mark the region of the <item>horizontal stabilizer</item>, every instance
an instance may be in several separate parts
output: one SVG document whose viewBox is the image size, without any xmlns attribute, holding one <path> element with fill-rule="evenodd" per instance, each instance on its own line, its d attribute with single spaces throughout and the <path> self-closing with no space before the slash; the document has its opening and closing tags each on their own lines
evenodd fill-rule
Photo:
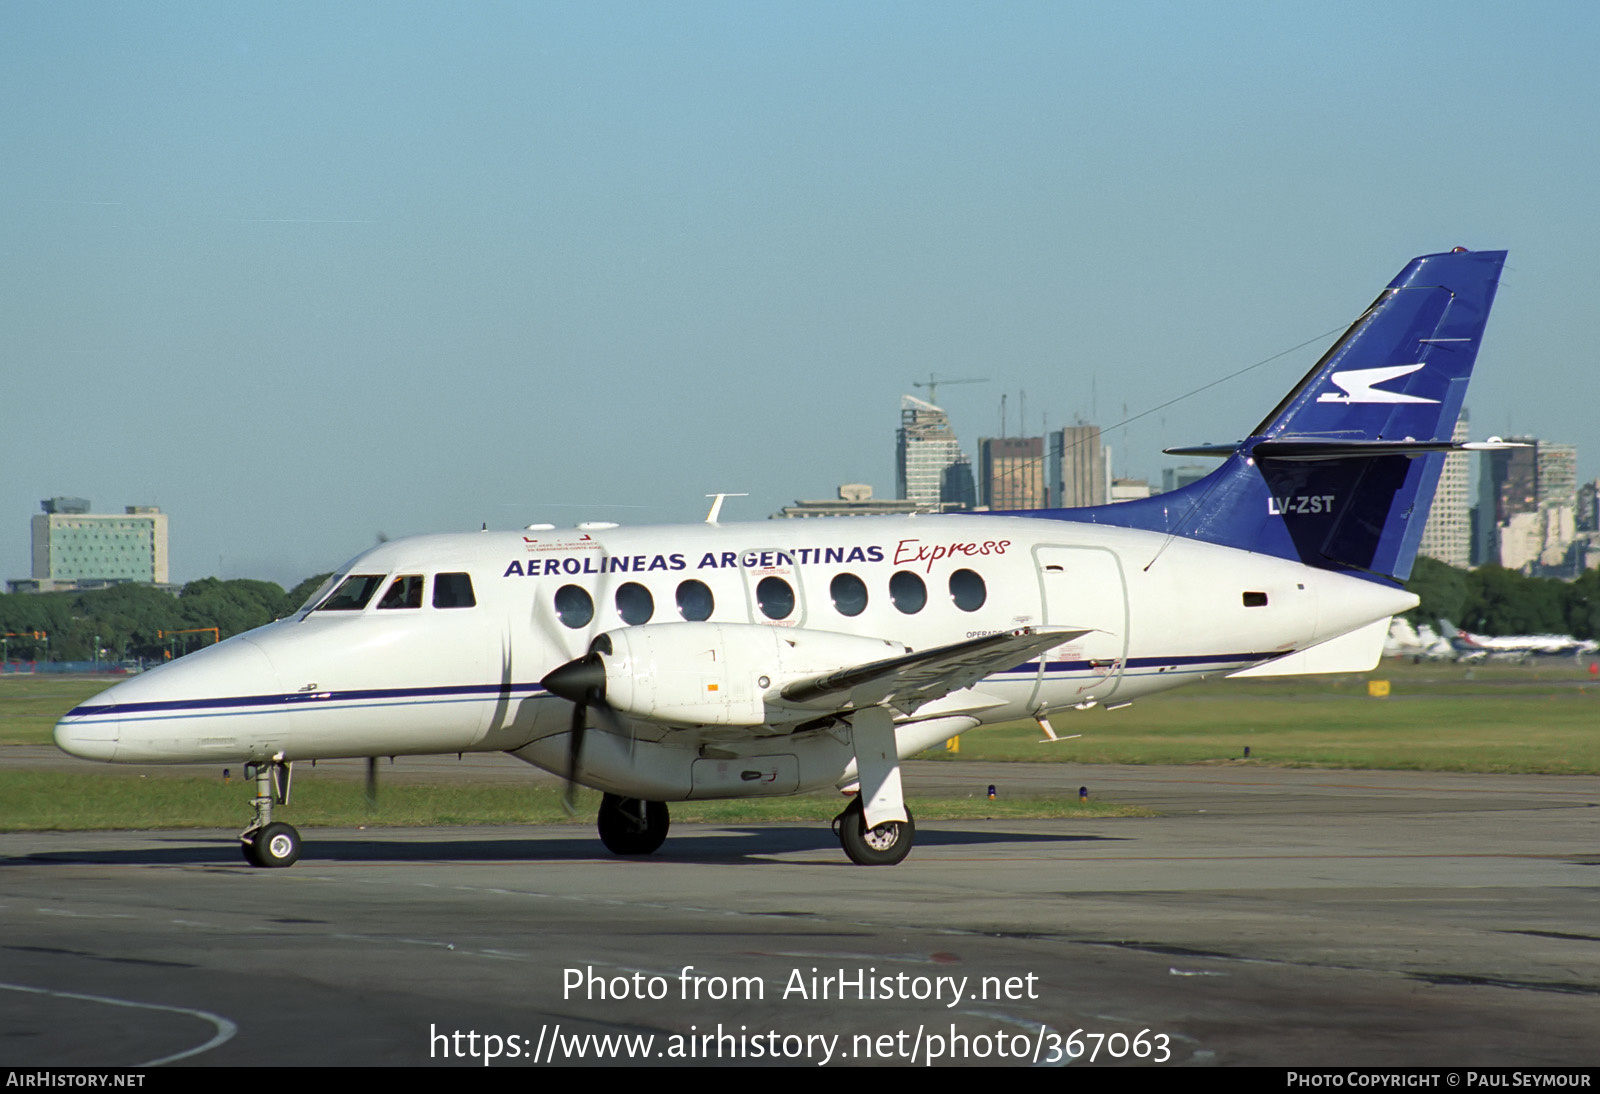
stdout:
<svg viewBox="0 0 1600 1094">
<path fill-rule="evenodd" d="M 1257 459 L 1296 461 L 1312 461 L 1382 457 L 1395 455 L 1413 457 L 1432 452 L 1483 451 L 1502 450 L 1526 445 L 1493 440 L 1486 442 L 1350 440 L 1326 440 L 1290 437 L 1258 442 L 1252 450 Z"/>
<path fill-rule="evenodd" d="M 1300 651 L 1230 674 L 1230 678 L 1243 678 L 1371 671 L 1376 666 L 1382 654 L 1384 642 L 1391 621 L 1388 616 L 1366 626 Z"/>
<path fill-rule="evenodd" d="M 1224 458 L 1230 456 L 1241 447 L 1244 442 L 1240 441 L 1230 444 L 1189 446 L 1163 449 L 1164 454 L 1179 456 Z"/>
<path fill-rule="evenodd" d="M 1496 451 L 1529 446 L 1524 443 L 1503 441 L 1494 437 L 1485 442 L 1332 440 L 1313 438 L 1281 438 L 1257 443 L 1251 451 L 1257 458 L 1303 461 L 1395 455 L 1414 456 L 1434 452 L 1481 451 Z M 1203 445 L 1163 449 L 1164 454 L 1194 457 L 1228 457 L 1246 443 L 1241 441 L 1230 445 Z"/>
</svg>

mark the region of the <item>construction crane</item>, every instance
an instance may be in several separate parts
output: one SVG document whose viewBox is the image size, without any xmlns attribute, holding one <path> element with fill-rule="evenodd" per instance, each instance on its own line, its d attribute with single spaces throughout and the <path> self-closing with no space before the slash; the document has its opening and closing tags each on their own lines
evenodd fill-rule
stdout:
<svg viewBox="0 0 1600 1094">
<path fill-rule="evenodd" d="M 964 384 L 988 382 L 988 378 L 946 379 L 941 379 L 931 372 L 928 381 L 913 381 L 913 386 L 919 388 L 926 388 L 928 392 L 928 402 L 937 405 L 936 392 L 936 387 L 941 384 Z"/>
</svg>

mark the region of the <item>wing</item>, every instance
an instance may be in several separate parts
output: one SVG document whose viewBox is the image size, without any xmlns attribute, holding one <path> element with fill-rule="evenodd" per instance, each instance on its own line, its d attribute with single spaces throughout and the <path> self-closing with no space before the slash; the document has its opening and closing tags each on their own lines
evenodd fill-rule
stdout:
<svg viewBox="0 0 1600 1094">
<path fill-rule="evenodd" d="M 846 667 L 789 683 L 780 693 L 785 701 L 811 706 L 830 698 L 835 708 L 863 708 L 883 703 L 907 713 L 926 703 L 971 686 L 993 672 L 1023 663 L 1046 651 L 1086 634 L 1089 630 L 1048 627 L 1024 627 L 855 666 Z"/>
</svg>

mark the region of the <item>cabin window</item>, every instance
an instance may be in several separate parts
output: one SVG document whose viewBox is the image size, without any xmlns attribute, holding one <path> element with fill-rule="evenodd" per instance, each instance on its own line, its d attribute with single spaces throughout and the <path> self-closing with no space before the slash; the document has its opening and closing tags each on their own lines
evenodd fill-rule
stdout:
<svg viewBox="0 0 1600 1094">
<path fill-rule="evenodd" d="M 704 621 L 710 617 L 714 608 L 714 601 L 711 590 L 706 584 L 698 580 L 689 579 L 679 583 L 676 592 L 676 602 L 680 614 L 686 621 Z"/>
<path fill-rule="evenodd" d="M 921 577 L 909 571 L 899 571 L 892 575 L 889 585 L 891 600 L 897 609 L 906 614 L 914 614 L 921 611 L 926 604 L 927 598 L 926 587 Z"/>
<path fill-rule="evenodd" d="M 850 617 L 859 616 L 868 604 L 868 594 L 866 586 L 862 579 L 851 573 L 841 573 L 834 577 L 830 585 L 830 592 L 833 604 L 840 614 Z"/>
<path fill-rule="evenodd" d="M 395 609 L 418 609 L 422 606 L 423 592 L 423 575 L 406 575 L 395 578 L 377 605 L 380 610 Z"/>
<path fill-rule="evenodd" d="M 594 617 L 594 607 L 592 599 L 587 591 L 577 585 L 562 585 L 555 594 L 554 603 L 557 616 L 564 625 L 572 629 L 578 629 L 588 625 Z"/>
<path fill-rule="evenodd" d="M 627 582 L 619 587 L 615 596 L 616 609 L 623 622 L 630 625 L 636 625 L 648 622 L 653 615 L 654 607 L 652 595 L 646 587 L 636 582 Z"/>
<path fill-rule="evenodd" d="M 795 606 L 795 596 L 793 588 L 782 578 L 770 576 L 762 579 L 758 584 L 756 592 L 758 605 L 763 614 L 769 619 L 778 620 L 784 619 L 791 615 Z"/>
<path fill-rule="evenodd" d="M 982 607 L 986 600 L 986 587 L 981 575 L 969 569 L 961 569 L 953 572 L 949 579 L 949 591 L 953 602 L 962 611 L 973 612 Z"/>
<path fill-rule="evenodd" d="M 1265 592 L 1255 591 L 1247 591 L 1242 593 L 1243 606 L 1248 608 L 1253 607 L 1260 607 L 1267 606 L 1268 602 L 1268 597 Z"/>
<path fill-rule="evenodd" d="M 433 608 L 470 608 L 475 606 L 475 598 L 470 577 L 467 573 L 439 573 L 435 579 L 432 602 Z"/>
<path fill-rule="evenodd" d="M 352 575 L 346 579 L 332 595 L 316 610 L 323 611 L 358 611 L 363 610 L 383 581 L 383 575 Z"/>
</svg>

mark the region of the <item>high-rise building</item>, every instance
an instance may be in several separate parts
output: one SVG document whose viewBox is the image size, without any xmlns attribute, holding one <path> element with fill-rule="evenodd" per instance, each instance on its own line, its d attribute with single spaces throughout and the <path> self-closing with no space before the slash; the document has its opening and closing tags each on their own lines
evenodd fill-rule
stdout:
<svg viewBox="0 0 1600 1094">
<path fill-rule="evenodd" d="M 972 464 L 969 458 L 963 453 L 959 453 L 957 459 L 945 469 L 941 494 L 941 508 L 947 511 L 976 509 L 978 504 Z"/>
<path fill-rule="evenodd" d="M 1418 553 L 1458 568 L 1467 568 L 1472 562 L 1472 532 L 1469 485 L 1471 455 L 1463 451 L 1447 453 L 1420 544 Z M 1468 440 L 1470 436 L 1469 414 L 1464 407 L 1454 429 L 1452 440 L 1458 443 Z"/>
<path fill-rule="evenodd" d="M 1576 533 L 1578 503 L 1576 446 L 1543 441 L 1530 437 L 1507 438 L 1526 447 L 1491 452 L 1480 477 L 1476 564 L 1490 563 L 1515 568 L 1532 565 L 1551 566 L 1549 560 L 1566 551 Z"/>
<path fill-rule="evenodd" d="M 1575 445 L 1540 442 L 1537 449 L 1537 503 L 1539 508 L 1562 507 L 1575 508 L 1577 503 L 1577 449 Z"/>
<path fill-rule="evenodd" d="M 64 586 L 80 587 L 127 582 L 166 584 L 169 580 L 167 515 L 155 507 L 128 506 L 122 514 L 90 514 L 88 502 L 77 498 L 53 498 L 40 503 L 44 513 L 31 518 L 32 581 L 26 584 L 41 591 Z M 25 583 L 13 582 L 14 588 Z"/>
<path fill-rule="evenodd" d="M 903 395 L 901 402 L 901 425 L 897 437 L 897 489 L 899 498 L 915 502 L 919 506 L 937 511 L 941 503 L 946 469 L 961 457 L 961 451 L 946 413 L 942 408 L 908 395 Z"/>
<path fill-rule="evenodd" d="M 1101 441 L 1101 431 L 1097 425 L 1078 424 L 1050 434 L 1053 504 L 1063 507 L 1079 507 L 1105 504 L 1108 500 L 1109 478 L 1106 453 Z"/>
<path fill-rule="evenodd" d="M 1576 519 L 1576 527 L 1578 532 L 1600 532 L 1600 478 L 1580 485 L 1577 490 Z"/>
<path fill-rule="evenodd" d="M 1499 564 L 1499 531 L 1515 514 L 1535 512 L 1537 507 L 1537 439 L 1530 437 L 1509 437 L 1508 441 L 1528 446 L 1486 452 L 1484 462 L 1480 465 L 1477 536 L 1473 558 L 1474 565 Z"/>
<path fill-rule="evenodd" d="M 1008 437 L 1004 438 L 982 438 L 979 443 L 979 494 L 982 504 L 993 510 L 1036 509 L 1045 507 L 1047 501 L 1045 484 L 1044 437 Z"/>
</svg>

